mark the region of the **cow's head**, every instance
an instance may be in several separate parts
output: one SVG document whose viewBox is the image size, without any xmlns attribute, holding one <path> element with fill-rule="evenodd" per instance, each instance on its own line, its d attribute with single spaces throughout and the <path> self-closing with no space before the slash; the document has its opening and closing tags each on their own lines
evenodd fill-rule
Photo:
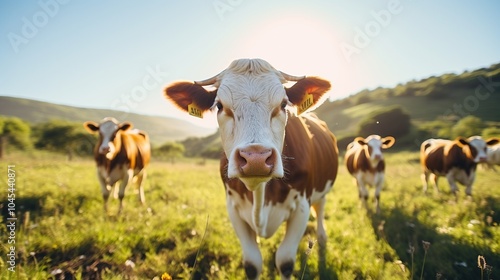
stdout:
<svg viewBox="0 0 500 280">
<path fill-rule="evenodd" d="M 99 133 L 99 146 L 97 150 L 98 153 L 104 155 L 109 159 L 112 159 L 114 155 L 118 152 L 121 141 L 120 137 L 117 137 L 121 131 L 127 131 L 132 128 L 132 124 L 128 122 L 119 123 L 116 119 L 109 117 L 103 119 L 100 123 L 98 123 L 91 121 L 87 121 L 83 124 L 86 130 L 91 133 Z"/>
<path fill-rule="evenodd" d="M 323 96 L 330 88 L 330 82 L 314 77 L 299 77 L 291 76 L 275 69 L 266 61 L 258 59 L 241 59 L 232 62 L 230 66 L 215 77 L 199 82 L 179 82 L 169 85 L 165 90 L 166 96 L 180 108 L 192 114 L 196 115 L 213 108 L 217 109 L 217 118 L 220 129 L 223 148 L 228 161 L 227 174 L 229 178 L 240 178 L 250 190 L 260 184 L 274 178 L 279 178 L 284 176 L 281 152 L 283 147 L 285 127 L 288 113 L 295 106 L 299 112 L 311 105 L 320 105 Z M 296 81 L 294 85 L 288 88 L 282 85 L 289 81 Z M 208 90 L 202 86 L 211 86 L 216 89 Z"/>
<path fill-rule="evenodd" d="M 386 149 L 392 147 L 395 142 L 395 137 L 389 136 L 383 138 L 378 135 L 369 135 L 366 139 L 362 137 L 358 137 L 353 141 L 362 146 L 367 154 L 367 158 L 369 158 L 372 166 L 376 166 L 379 161 L 383 160 L 383 156 L 382 149 Z"/>
<path fill-rule="evenodd" d="M 475 163 L 486 162 L 487 158 L 487 146 L 492 146 L 498 144 L 500 141 L 500 139 L 496 138 L 491 138 L 486 141 L 479 136 L 472 136 L 467 139 L 463 137 L 458 137 L 454 140 L 463 150 L 467 157 L 474 161 Z"/>
</svg>

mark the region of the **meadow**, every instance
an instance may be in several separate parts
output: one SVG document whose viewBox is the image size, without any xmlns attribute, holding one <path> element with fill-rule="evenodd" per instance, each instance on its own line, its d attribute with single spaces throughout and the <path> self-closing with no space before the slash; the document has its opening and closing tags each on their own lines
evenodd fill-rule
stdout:
<svg viewBox="0 0 500 280">
<path fill-rule="evenodd" d="M 227 217 L 224 190 L 218 174 L 218 162 L 214 160 L 183 159 L 174 163 L 153 161 L 149 167 L 145 188 L 146 206 L 141 206 L 138 201 L 136 190 L 129 187 L 126 192 L 124 210 L 120 216 L 116 215 L 118 200 L 109 199 L 109 215 L 105 215 L 93 161 L 89 158 L 77 158 L 69 162 L 63 155 L 36 151 L 29 153 L 14 152 L 7 155 L 0 166 L 0 171 L 3 189 L 0 195 L 2 218 L 0 249 L 0 279 L 162 279 L 169 275 L 174 279 L 244 279 L 239 242 Z M 312 217 L 298 252 L 293 279 L 500 279 L 500 173 L 479 168 L 472 198 L 465 197 L 462 185 L 457 200 L 450 192 L 446 180 L 441 178 L 439 195 L 430 187 L 427 195 L 422 193 L 418 152 L 386 153 L 386 184 L 381 196 L 381 214 L 375 215 L 371 202 L 368 210 L 361 207 L 355 185 L 342 162 L 333 190 L 328 196 L 326 221 L 328 237 L 327 248 L 320 251 L 315 244 L 315 222 Z M 9 250 L 8 237 L 12 235 L 8 228 L 7 165 L 15 165 L 16 181 L 16 210 L 15 249 L 17 256 L 14 272 L 9 271 L 8 254 Z M 274 254 L 285 232 L 283 227 L 272 238 L 259 240 L 264 260 L 263 279 L 279 279 L 274 265 Z M 478 256 L 482 262 L 478 268 Z"/>
</svg>

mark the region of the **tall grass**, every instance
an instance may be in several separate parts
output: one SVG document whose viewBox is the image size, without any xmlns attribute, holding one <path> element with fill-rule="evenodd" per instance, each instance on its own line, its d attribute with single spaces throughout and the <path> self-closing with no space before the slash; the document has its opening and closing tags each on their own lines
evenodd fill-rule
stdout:
<svg viewBox="0 0 500 280">
<path fill-rule="evenodd" d="M 6 260 L 7 247 L 5 222 L 0 226 L 0 279 L 55 279 L 65 275 L 83 279 L 91 279 L 98 276 L 108 279 L 150 279 L 170 276 L 174 279 L 244 279 L 240 245 L 229 221 L 226 211 L 224 190 L 218 174 L 218 162 L 209 160 L 202 164 L 191 159 L 173 164 L 155 161 L 151 164 L 145 188 L 147 205 L 143 207 L 138 202 L 136 190 L 129 188 L 126 192 L 123 214 L 115 217 L 119 201 L 113 199 L 109 201 L 109 216 L 104 215 L 102 200 L 94 169 L 94 163 L 89 159 L 80 159 L 70 162 L 56 155 L 36 152 L 32 155 L 20 154 L 9 155 L 0 170 L 0 174 L 5 174 L 6 164 L 16 164 L 18 186 L 16 205 L 19 222 L 16 231 L 16 244 L 17 260 L 15 273 L 8 272 Z M 310 245 L 315 236 L 315 221 L 310 220 L 304 238 L 299 247 L 294 275 L 298 279 L 436 279 L 439 274 L 442 279 L 478 279 L 477 256 L 482 255 L 489 263 L 480 269 L 486 279 L 500 279 L 500 188 L 496 188 L 500 174 L 490 171 L 479 170 L 471 199 L 467 199 L 462 188 L 457 201 L 451 194 L 445 180 L 440 180 L 441 194 L 423 194 L 419 177 L 418 154 L 407 152 L 387 155 L 386 185 L 381 196 L 381 214 L 375 215 L 371 203 L 368 211 L 362 208 L 353 182 L 342 164 L 332 192 L 327 196 L 326 215 L 328 241 L 325 249 Z M 284 226 L 272 238 L 259 240 L 264 262 L 263 279 L 278 279 L 278 273 L 274 265 L 274 255 L 284 235 Z M 433 247 L 415 246 L 424 240 Z M 6 209 L 4 202 L 1 210 L 5 221 Z M 1 192 L 0 201 L 5 201 L 6 193 Z M 410 252 L 409 244 L 415 249 Z"/>
</svg>

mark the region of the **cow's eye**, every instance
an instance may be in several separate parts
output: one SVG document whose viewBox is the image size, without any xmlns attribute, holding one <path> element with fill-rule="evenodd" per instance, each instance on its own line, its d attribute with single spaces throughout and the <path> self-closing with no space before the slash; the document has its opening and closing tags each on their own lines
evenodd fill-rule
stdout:
<svg viewBox="0 0 500 280">
<path fill-rule="evenodd" d="M 221 102 L 217 102 L 216 105 L 217 109 L 218 107 L 219 113 L 223 108 L 223 106 Z"/>
<path fill-rule="evenodd" d="M 288 103 L 286 102 L 288 101 L 282 101 L 281 106 L 280 104 L 281 110 L 285 110 L 286 107 Z"/>
</svg>

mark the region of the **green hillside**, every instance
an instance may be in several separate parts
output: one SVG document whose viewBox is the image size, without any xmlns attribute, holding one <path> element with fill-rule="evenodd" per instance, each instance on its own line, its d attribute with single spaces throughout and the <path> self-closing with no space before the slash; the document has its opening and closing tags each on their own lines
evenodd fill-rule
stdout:
<svg viewBox="0 0 500 280">
<path fill-rule="evenodd" d="M 478 117 L 484 122 L 493 123 L 500 122 L 500 111 L 497 107 L 500 103 L 500 64 L 495 64 L 490 67 L 460 74 L 446 74 L 436 77 L 431 77 L 417 81 L 411 81 L 405 84 L 401 84 L 393 88 L 379 88 L 372 90 L 364 90 L 356 94 L 343 99 L 332 102 L 326 102 L 316 110 L 317 115 L 327 122 L 331 130 L 340 138 L 356 135 L 361 121 L 373 111 L 397 105 L 404 109 L 410 116 L 413 124 L 418 125 L 428 122 L 442 119 L 457 121 L 462 118 L 470 115 Z"/>
<path fill-rule="evenodd" d="M 203 137 L 213 132 L 213 129 L 199 127 L 188 122 L 172 118 L 134 114 L 111 110 L 96 109 L 72 107 L 27 99 L 16 98 L 12 97 L 0 96 L 0 115 L 16 117 L 20 118 L 30 123 L 41 123 L 56 119 L 77 122 L 83 122 L 89 120 L 98 121 L 108 116 L 116 117 L 120 122 L 126 120 L 132 122 L 135 127 L 148 132 L 154 144 L 160 144 L 168 141 L 181 140 L 190 137 Z"/>
</svg>

